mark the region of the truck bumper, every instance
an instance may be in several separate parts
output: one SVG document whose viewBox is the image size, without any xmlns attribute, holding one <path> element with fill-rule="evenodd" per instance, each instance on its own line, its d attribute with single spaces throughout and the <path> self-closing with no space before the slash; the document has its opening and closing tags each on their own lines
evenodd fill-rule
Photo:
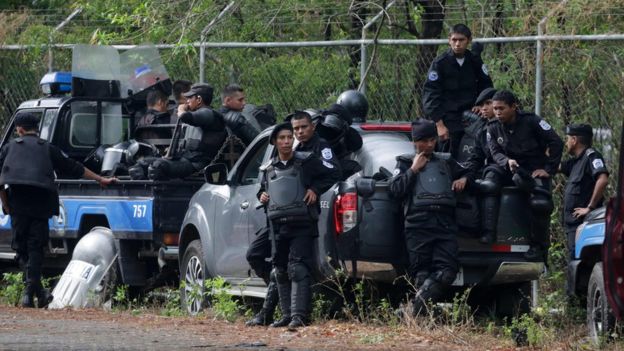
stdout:
<svg viewBox="0 0 624 351">
<path fill-rule="evenodd" d="M 537 280 L 544 269 L 544 264 L 541 262 L 510 262 L 504 261 L 499 265 L 498 269 L 490 281 L 491 286 L 492 285 L 511 283 L 526 281 Z"/>
</svg>

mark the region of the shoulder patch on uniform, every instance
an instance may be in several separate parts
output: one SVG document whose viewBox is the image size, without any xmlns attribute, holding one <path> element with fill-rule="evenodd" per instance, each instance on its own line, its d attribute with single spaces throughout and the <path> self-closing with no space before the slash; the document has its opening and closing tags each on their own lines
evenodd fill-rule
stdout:
<svg viewBox="0 0 624 351">
<path fill-rule="evenodd" d="M 486 63 L 482 64 L 481 68 L 483 73 L 487 76 L 489 75 L 488 69 L 486 64 L 484 64 Z"/>
<path fill-rule="evenodd" d="M 437 81 L 439 77 L 437 71 L 433 71 L 433 70 L 428 73 L 428 80 L 431 81 Z"/>
<path fill-rule="evenodd" d="M 550 130 L 552 128 L 550 124 L 544 120 L 540 120 L 539 124 L 542 129 L 546 131 Z"/>
<path fill-rule="evenodd" d="M 596 169 L 603 168 L 604 166 L 604 164 L 602 160 L 600 159 L 594 159 L 592 162 L 593 167 Z"/>
<path fill-rule="evenodd" d="M 331 160 L 333 156 L 332 151 L 330 148 L 325 148 L 321 150 L 321 154 L 323 158 L 327 160 Z"/>
<path fill-rule="evenodd" d="M 329 162 L 328 162 L 324 160 L 322 162 L 325 167 L 332 169 L 334 168 L 334 165 Z"/>
</svg>

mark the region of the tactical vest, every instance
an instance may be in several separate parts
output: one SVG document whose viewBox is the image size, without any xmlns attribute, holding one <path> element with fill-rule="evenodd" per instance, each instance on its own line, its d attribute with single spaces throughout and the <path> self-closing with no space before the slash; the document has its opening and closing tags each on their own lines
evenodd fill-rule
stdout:
<svg viewBox="0 0 624 351">
<path fill-rule="evenodd" d="M 0 184 L 19 185 L 28 185 L 48 189 L 56 193 L 57 189 L 54 183 L 55 177 L 53 165 L 50 156 L 49 144 L 46 141 L 34 136 L 18 137 L 9 145 L 9 150 L 4 162 L 0 176 Z"/>
<path fill-rule="evenodd" d="M 265 171 L 267 184 L 266 186 L 269 196 L 268 213 L 269 219 L 282 223 L 308 221 L 315 219 L 310 215 L 316 210 L 310 207 L 302 200 L 307 192 L 302 180 L 302 162 L 312 154 L 305 152 L 295 152 L 293 164 L 289 167 L 284 169 L 276 167 L 272 164 L 266 167 Z"/>
<path fill-rule="evenodd" d="M 221 147 L 227 136 L 227 133 L 222 123 L 214 128 L 201 127 L 184 124 L 184 140 L 180 143 L 179 150 L 181 155 L 193 162 L 206 161 L 204 160 L 214 158 L 220 147 Z M 202 108 L 192 113 L 214 113 L 213 111 L 207 108 Z"/>
<path fill-rule="evenodd" d="M 439 206 L 452 207 L 456 206 L 456 200 L 454 192 L 452 190 L 452 177 L 451 170 L 447 162 L 448 156 L 444 156 L 438 153 L 434 153 L 423 169 L 418 172 L 416 183 L 413 189 L 411 198 L 410 209 L 414 209 L 431 208 Z"/>
<path fill-rule="evenodd" d="M 587 206 L 591 198 L 595 183 L 591 177 L 585 176 L 585 170 L 587 169 L 590 158 L 589 156 L 596 151 L 591 148 L 587 148 L 583 154 L 582 158 L 575 163 L 572 168 L 564 191 L 564 208 L 563 213 L 564 219 L 564 223 L 569 226 L 575 226 L 583 222 L 583 218 L 576 218 L 572 215 L 574 208 Z"/>
</svg>

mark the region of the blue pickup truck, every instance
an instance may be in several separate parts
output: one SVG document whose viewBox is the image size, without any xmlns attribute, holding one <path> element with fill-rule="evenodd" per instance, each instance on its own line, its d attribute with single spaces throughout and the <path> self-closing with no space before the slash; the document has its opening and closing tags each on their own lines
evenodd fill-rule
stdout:
<svg viewBox="0 0 624 351">
<path fill-rule="evenodd" d="M 119 181 L 103 189 L 94 181 L 68 178 L 58 173 L 56 182 L 60 198 L 60 214 L 50 219 L 50 236 L 44 260 L 44 269 L 50 273 L 59 274 L 71 260 L 72 252 L 78 241 L 95 227 L 107 227 L 113 232 L 118 258 L 115 271 L 116 282 L 139 288 L 161 283 L 166 276 L 175 276 L 177 256 L 178 235 L 190 198 L 205 182 L 201 175 L 179 180 L 164 181 L 132 180 L 129 176 L 117 175 Z M 5 144 L 15 137 L 13 124 L 16 116 L 28 112 L 40 117 L 39 133 L 41 138 L 57 146 L 72 159 L 79 161 L 96 173 L 100 171 L 103 163 L 102 152 L 110 146 L 133 140 L 136 133 L 135 121 L 145 110 L 145 95 L 123 96 L 123 94 L 102 94 L 110 87 L 119 83 L 113 80 L 97 81 L 77 80 L 70 74 L 52 74 L 41 81 L 47 97 L 23 102 L 5 125 L 1 145 Z M 10 217 L 0 213 L 0 266 L 6 268 L 15 265 L 15 253 L 11 248 Z M 89 84 L 107 87 L 94 93 L 86 88 Z M 82 83 L 82 93 L 77 93 L 76 83 Z M 175 125 L 164 125 L 171 133 Z"/>
</svg>

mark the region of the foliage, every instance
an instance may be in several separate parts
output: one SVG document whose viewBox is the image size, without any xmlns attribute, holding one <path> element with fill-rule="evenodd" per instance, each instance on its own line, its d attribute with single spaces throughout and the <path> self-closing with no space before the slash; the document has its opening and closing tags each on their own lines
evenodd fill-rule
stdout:
<svg viewBox="0 0 624 351">
<path fill-rule="evenodd" d="M 23 273 L 3 273 L 3 278 L 0 284 L 0 303 L 14 306 L 18 306 L 20 303 L 22 294 L 25 288 L 25 285 L 23 281 Z"/>
<path fill-rule="evenodd" d="M 244 310 L 239 301 L 234 298 L 228 291 L 230 289 L 230 285 L 221 277 L 217 277 L 215 278 L 204 280 L 204 287 L 207 295 L 210 300 L 211 309 L 216 318 L 223 319 L 230 322 L 234 322 L 241 314 Z"/>
</svg>

